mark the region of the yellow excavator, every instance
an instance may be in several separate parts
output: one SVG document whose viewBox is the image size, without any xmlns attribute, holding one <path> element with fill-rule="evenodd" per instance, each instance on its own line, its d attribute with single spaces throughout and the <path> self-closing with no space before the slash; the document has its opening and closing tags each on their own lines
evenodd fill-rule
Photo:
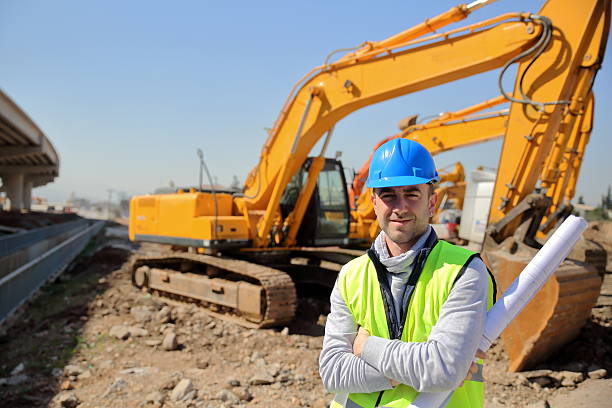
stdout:
<svg viewBox="0 0 612 408">
<path fill-rule="evenodd" d="M 549 210 L 546 204 L 551 187 L 578 174 L 575 163 L 569 172 L 558 172 L 558 163 L 575 158 L 565 150 L 572 138 L 559 128 L 563 122 L 569 130 L 575 128 L 575 118 L 585 108 L 591 84 L 602 60 L 609 26 L 610 2 L 606 0 L 584 0 L 580 2 L 549 0 L 538 13 L 510 13 L 445 32 L 437 32 L 486 4 L 488 0 L 479 0 L 462 5 L 380 42 L 368 42 L 360 48 L 310 71 L 292 90 L 263 147 L 257 165 L 250 173 L 241 194 L 207 191 L 133 197 L 131 201 L 129 231 L 131 240 L 162 243 L 192 249 L 133 259 L 132 284 L 160 294 L 200 304 L 215 315 L 252 327 L 284 325 L 294 317 L 297 299 L 295 283 L 333 284 L 337 271 L 323 266 L 323 261 L 342 263 L 358 254 L 354 251 L 331 247 L 348 245 L 351 220 L 347 189 L 340 161 L 324 157 L 335 123 L 359 108 L 501 67 L 500 91 L 511 103 L 484 250 L 501 285 L 530 259 L 521 255 L 540 245 L 535 234 Z M 585 264 L 570 264 L 570 275 L 584 284 L 574 295 L 587 307 L 600 282 L 591 278 L 592 269 Z M 568 313 L 564 315 L 573 326 L 568 330 L 555 322 L 553 348 L 575 335 L 585 318 Z M 551 352 L 538 346 L 519 353 L 519 368 Z M 514 92 L 501 90 L 502 78 L 509 66 L 519 63 Z M 325 136 L 319 155 L 309 158 L 310 151 Z M 556 317 L 555 311 L 538 319 L 537 324 Z M 514 337 L 514 341 L 535 343 L 539 339 Z M 535 336 L 548 336 L 552 332 L 540 331 Z"/>
</svg>

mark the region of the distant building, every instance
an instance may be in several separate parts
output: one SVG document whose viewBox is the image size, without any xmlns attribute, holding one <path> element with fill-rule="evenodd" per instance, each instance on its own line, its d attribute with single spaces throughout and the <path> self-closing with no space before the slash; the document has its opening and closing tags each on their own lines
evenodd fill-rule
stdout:
<svg viewBox="0 0 612 408">
<path fill-rule="evenodd" d="M 586 212 L 589 212 L 595 210 L 596 208 L 595 206 L 591 206 L 584 204 L 573 204 L 574 209 L 578 214 L 579 216 L 584 218 L 586 214 Z"/>
</svg>

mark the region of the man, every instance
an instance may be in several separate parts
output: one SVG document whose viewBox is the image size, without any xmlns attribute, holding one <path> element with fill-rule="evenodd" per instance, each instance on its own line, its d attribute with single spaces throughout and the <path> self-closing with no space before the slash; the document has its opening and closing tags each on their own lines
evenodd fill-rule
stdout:
<svg viewBox="0 0 612 408">
<path fill-rule="evenodd" d="M 477 254 L 438 240 L 428 220 L 433 214 L 437 198 L 432 185 L 439 180 L 433 159 L 427 150 L 416 142 L 405 139 L 394 139 L 381 146 L 373 156 L 366 186 L 374 189 L 371 198 L 381 231 L 367 254 L 353 260 L 342 268 L 331 296 L 331 312 L 328 316 L 323 347 L 320 357 L 320 373 L 326 389 L 337 394 L 331 407 L 408 407 L 420 392 L 438 392 L 456 389 L 448 402 L 447 407 L 483 407 L 483 389 L 481 365 L 472 364 L 483 331 L 486 314 L 494 299 L 494 282 Z"/>
</svg>

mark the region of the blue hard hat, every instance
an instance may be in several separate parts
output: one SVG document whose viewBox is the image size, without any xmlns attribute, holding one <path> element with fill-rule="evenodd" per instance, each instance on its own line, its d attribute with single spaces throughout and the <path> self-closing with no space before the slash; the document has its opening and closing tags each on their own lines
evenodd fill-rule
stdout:
<svg viewBox="0 0 612 408">
<path fill-rule="evenodd" d="M 398 138 L 389 141 L 378 148 L 375 152 L 372 158 L 369 170 L 369 174 L 366 186 L 370 188 L 378 188 L 422 184 L 440 180 L 432 157 L 425 147 L 415 141 L 402 138 Z"/>
</svg>

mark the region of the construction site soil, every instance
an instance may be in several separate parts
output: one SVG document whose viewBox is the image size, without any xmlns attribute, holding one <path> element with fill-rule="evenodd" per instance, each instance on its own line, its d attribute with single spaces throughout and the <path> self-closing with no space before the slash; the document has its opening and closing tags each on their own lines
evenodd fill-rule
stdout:
<svg viewBox="0 0 612 408">
<path fill-rule="evenodd" d="M 196 306 L 173 303 L 140 291 L 132 286 L 126 263 L 133 252 L 147 253 L 155 247 L 151 245 L 137 246 L 127 240 L 125 227 L 116 225 L 111 227 L 56 281 L 47 285 L 16 317 L 0 338 L 0 400 L 3 407 L 282 407 L 326 407 L 333 397 L 323 389 L 318 372 L 318 361 L 328 306 L 325 293 L 300 300 L 296 321 L 286 328 L 258 330 L 247 329 L 209 316 Z M 506 356 L 500 343 L 492 347 L 485 369 L 486 407 L 605 407 L 612 401 L 612 330 L 612 265 L 610 257 L 599 302 L 579 337 L 550 360 L 528 372 L 508 373 Z M 612 255 L 612 223 L 593 223 L 587 233 L 588 238 L 597 239 Z"/>
</svg>

